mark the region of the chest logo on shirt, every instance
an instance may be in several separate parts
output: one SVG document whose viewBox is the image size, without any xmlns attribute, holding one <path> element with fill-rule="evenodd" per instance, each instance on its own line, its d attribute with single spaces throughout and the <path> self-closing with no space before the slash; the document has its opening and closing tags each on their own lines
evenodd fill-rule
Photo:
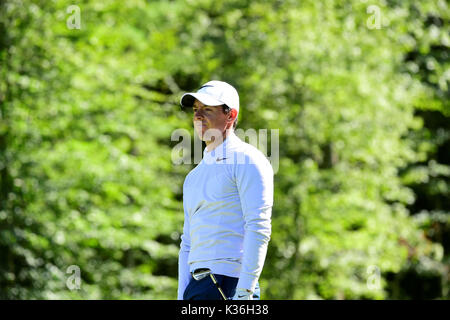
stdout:
<svg viewBox="0 0 450 320">
<path fill-rule="evenodd" d="M 226 157 L 224 158 L 219 158 L 219 156 L 216 160 L 216 162 L 227 159 Z"/>
</svg>

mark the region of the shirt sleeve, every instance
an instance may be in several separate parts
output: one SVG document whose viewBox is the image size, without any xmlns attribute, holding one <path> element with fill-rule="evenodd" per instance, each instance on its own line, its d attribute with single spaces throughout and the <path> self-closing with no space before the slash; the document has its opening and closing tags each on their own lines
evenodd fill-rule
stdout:
<svg viewBox="0 0 450 320">
<path fill-rule="evenodd" d="M 243 245 L 243 250 L 242 265 L 237 288 L 241 288 L 248 289 L 253 291 L 263 268 L 271 233 L 271 215 L 273 203 L 273 170 L 268 160 L 264 157 L 258 161 L 236 165 L 236 181 L 239 193 L 245 226 L 245 231 Z"/>
<path fill-rule="evenodd" d="M 184 220 L 183 233 L 181 237 L 181 241 L 179 254 L 178 267 L 178 287 L 177 300 L 183 300 L 183 295 L 185 290 L 188 285 L 191 278 L 188 261 L 190 249 L 190 234 L 189 217 L 185 208 L 184 211 Z"/>
</svg>

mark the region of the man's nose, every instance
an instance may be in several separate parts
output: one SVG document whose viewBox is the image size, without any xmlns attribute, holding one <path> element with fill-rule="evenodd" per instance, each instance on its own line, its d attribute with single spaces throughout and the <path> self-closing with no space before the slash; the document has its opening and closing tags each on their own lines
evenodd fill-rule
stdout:
<svg viewBox="0 0 450 320">
<path fill-rule="evenodd" d="M 203 111 L 199 110 L 198 110 L 194 112 L 194 119 L 203 119 L 204 114 Z"/>
</svg>

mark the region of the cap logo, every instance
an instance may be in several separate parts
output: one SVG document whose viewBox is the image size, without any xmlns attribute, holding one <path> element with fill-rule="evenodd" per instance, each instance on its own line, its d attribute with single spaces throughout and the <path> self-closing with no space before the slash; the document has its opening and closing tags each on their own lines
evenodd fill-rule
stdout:
<svg viewBox="0 0 450 320">
<path fill-rule="evenodd" d="M 201 87 L 197 90 L 201 90 L 202 88 L 209 87 L 215 87 L 212 85 L 205 85 Z"/>
</svg>

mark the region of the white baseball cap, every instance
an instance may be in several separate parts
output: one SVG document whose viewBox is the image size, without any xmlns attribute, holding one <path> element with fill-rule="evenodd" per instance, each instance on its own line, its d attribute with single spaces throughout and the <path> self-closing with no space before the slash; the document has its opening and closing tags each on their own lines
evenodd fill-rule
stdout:
<svg viewBox="0 0 450 320">
<path fill-rule="evenodd" d="M 187 108 L 193 107 L 193 104 L 196 99 L 208 106 L 217 106 L 225 104 L 232 109 L 236 109 L 239 113 L 239 97 L 238 93 L 234 87 L 227 83 L 222 81 L 213 80 L 206 83 L 200 87 L 196 93 L 185 93 L 181 98 L 180 102 L 182 109 Z"/>
</svg>

